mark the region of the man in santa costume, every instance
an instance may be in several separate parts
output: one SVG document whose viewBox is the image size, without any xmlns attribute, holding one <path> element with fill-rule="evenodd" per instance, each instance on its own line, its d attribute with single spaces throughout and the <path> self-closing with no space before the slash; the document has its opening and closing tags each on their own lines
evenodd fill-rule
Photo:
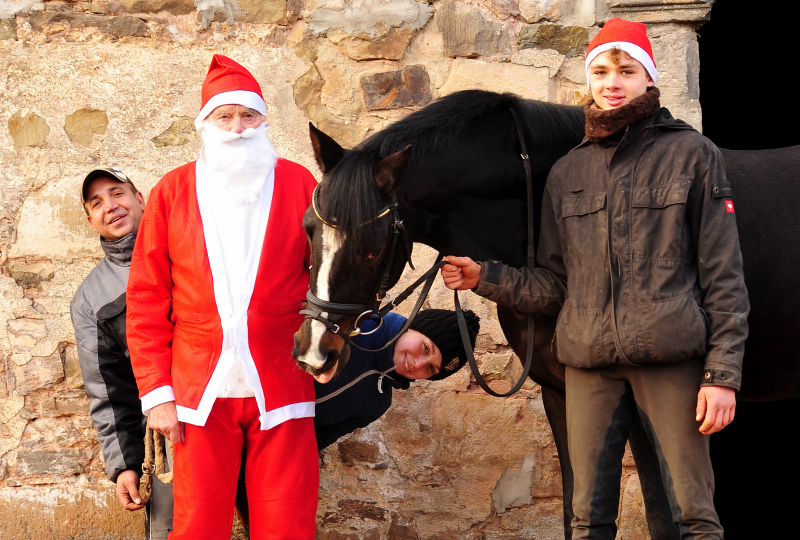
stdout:
<svg viewBox="0 0 800 540">
<path fill-rule="evenodd" d="M 304 167 L 278 157 L 266 134 L 266 106 L 258 83 L 246 69 L 227 57 L 214 55 L 202 89 L 202 108 L 194 123 L 204 138 L 200 158 L 166 174 L 152 190 L 136 241 L 127 292 L 127 327 L 129 348 L 143 409 L 154 429 L 168 437 L 174 446 L 174 529 L 170 539 L 229 539 L 231 530 L 238 471 L 245 456 L 251 539 L 313 539 L 319 475 L 313 422 L 314 390 L 311 376 L 297 368 L 291 354 L 293 334 L 303 321 L 298 312 L 308 287 L 307 242 L 301 223 L 317 182 Z"/>
</svg>

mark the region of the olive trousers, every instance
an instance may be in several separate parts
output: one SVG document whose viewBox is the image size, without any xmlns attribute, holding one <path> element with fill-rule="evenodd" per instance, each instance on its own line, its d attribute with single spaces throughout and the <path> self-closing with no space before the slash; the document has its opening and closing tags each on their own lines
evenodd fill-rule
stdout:
<svg viewBox="0 0 800 540">
<path fill-rule="evenodd" d="M 587 369 L 566 367 L 566 402 L 569 452 L 575 479 L 573 502 L 573 540 L 614 540 L 617 530 L 616 521 L 619 511 L 622 460 L 634 415 L 638 415 L 658 457 L 663 483 L 667 492 L 674 522 L 682 540 L 718 540 L 723 538 L 723 531 L 713 505 L 714 479 L 709 453 L 709 437 L 699 432 L 700 422 L 695 421 L 697 400 L 703 368 L 702 361 L 695 359 L 676 363 L 635 366 L 616 366 Z"/>
</svg>

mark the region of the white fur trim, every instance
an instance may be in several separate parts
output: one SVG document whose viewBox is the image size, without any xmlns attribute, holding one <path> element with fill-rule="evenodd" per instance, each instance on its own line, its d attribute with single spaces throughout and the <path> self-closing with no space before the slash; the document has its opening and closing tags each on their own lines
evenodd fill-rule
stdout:
<svg viewBox="0 0 800 540">
<path fill-rule="evenodd" d="M 270 174 L 263 187 L 258 206 L 258 225 L 244 265 L 245 284 L 240 298 L 232 305 L 227 279 L 218 230 L 212 208 L 213 203 L 209 190 L 210 177 L 201 158 L 196 163 L 196 181 L 197 201 L 200 212 L 208 257 L 212 273 L 215 299 L 221 320 L 223 336 L 222 353 L 196 410 L 178 406 L 178 419 L 194 425 L 204 426 L 220 388 L 232 366 L 235 358 L 231 351 L 236 350 L 243 363 L 245 374 L 254 392 L 262 418 L 266 409 L 264 394 L 256 367 L 250 351 L 247 322 L 247 311 L 254 288 L 264 240 L 268 224 L 274 185 L 274 169 Z"/>
<path fill-rule="evenodd" d="M 260 418 L 260 426 L 261 430 L 268 430 L 288 420 L 315 416 L 315 403 L 312 401 L 295 403 L 280 407 L 267 412 L 262 412 Z M 207 412 L 200 409 L 196 410 L 181 406 L 177 406 L 178 419 L 183 422 L 202 427 L 206 422 L 210 412 L 210 407 Z M 248 398 L 237 398 L 240 399 L 250 399 Z"/>
<path fill-rule="evenodd" d="M 647 52 L 639 46 L 629 42 L 618 41 L 614 42 L 610 42 L 599 45 L 592 50 L 586 57 L 585 62 L 585 69 L 587 81 L 587 86 L 590 87 L 589 68 L 590 63 L 599 55 L 610 49 L 617 48 L 627 53 L 633 58 L 642 64 L 652 79 L 654 84 L 657 82 L 658 74 L 654 61 Z"/>
<path fill-rule="evenodd" d="M 315 401 L 290 404 L 270 411 L 260 417 L 261 425 L 262 430 L 270 429 L 282 423 L 292 419 L 311 417 L 315 417 Z"/>
<path fill-rule="evenodd" d="M 241 105 L 257 111 L 263 115 L 266 115 L 266 108 L 264 100 L 254 92 L 243 90 L 235 90 L 214 95 L 202 108 L 194 122 L 196 129 L 200 130 L 205 120 L 211 113 L 216 108 L 223 105 Z"/>
<path fill-rule="evenodd" d="M 150 392 L 141 398 L 142 411 L 145 416 L 149 416 L 150 410 L 158 405 L 172 401 L 175 401 L 175 397 L 173 389 L 171 386 L 162 386 Z"/>
</svg>

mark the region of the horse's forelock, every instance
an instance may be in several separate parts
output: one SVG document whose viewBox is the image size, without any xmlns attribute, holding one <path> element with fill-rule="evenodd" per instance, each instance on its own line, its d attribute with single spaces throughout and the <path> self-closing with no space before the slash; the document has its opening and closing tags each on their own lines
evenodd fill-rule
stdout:
<svg viewBox="0 0 800 540">
<path fill-rule="evenodd" d="M 323 215 L 335 221 L 339 232 L 356 246 L 372 245 L 377 241 L 380 234 L 381 222 L 372 222 L 382 206 L 382 198 L 374 179 L 373 168 L 378 159 L 369 153 L 349 151 L 325 180 L 324 199 L 321 203 Z"/>
</svg>

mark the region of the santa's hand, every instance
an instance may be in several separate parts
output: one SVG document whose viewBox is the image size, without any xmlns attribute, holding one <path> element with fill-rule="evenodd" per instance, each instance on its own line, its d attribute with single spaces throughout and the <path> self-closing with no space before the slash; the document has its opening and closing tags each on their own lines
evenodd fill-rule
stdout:
<svg viewBox="0 0 800 540">
<path fill-rule="evenodd" d="M 176 406 L 174 401 L 169 401 L 156 406 L 150 410 L 149 421 L 150 427 L 155 431 L 165 436 L 168 440 L 174 444 L 185 441 L 184 427 L 184 423 L 178 420 Z"/>
<path fill-rule="evenodd" d="M 458 290 L 466 290 L 475 288 L 480 282 L 482 269 L 480 265 L 468 257 L 462 257 L 448 256 L 444 258 L 450 263 L 445 265 L 441 268 L 441 273 L 445 286 L 451 289 Z"/>
<path fill-rule="evenodd" d="M 124 471 L 117 476 L 116 489 L 116 495 L 124 509 L 131 511 L 135 511 L 145 507 L 145 505 L 148 501 L 148 498 L 141 499 L 138 489 L 140 475 L 135 471 L 130 469 Z"/>
</svg>

